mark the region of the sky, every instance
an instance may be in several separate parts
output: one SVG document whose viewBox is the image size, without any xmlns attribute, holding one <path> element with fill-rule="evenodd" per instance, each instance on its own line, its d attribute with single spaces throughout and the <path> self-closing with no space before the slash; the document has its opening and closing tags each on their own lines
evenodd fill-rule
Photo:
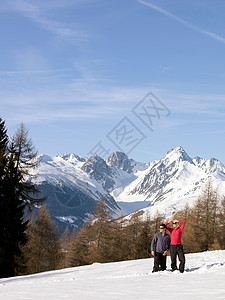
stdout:
<svg viewBox="0 0 225 300">
<path fill-rule="evenodd" d="M 182 145 L 190 157 L 216 158 L 225 163 L 225 37 L 225 2 L 221 0 L 169 0 L 28 0 L 1 0 L 0 9 L 0 33 L 1 37 L 0 58 L 0 116 L 5 120 L 9 136 L 13 135 L 22 121 L 25 125 L 39 154 L 58 155 L 65 153 L 74 153 L 82 157 L 96 153 L 105 158 L 115 151 L 121 151 L 137 161 L 149 162 L 159 159 L 172 149 Z"/>
</svg>

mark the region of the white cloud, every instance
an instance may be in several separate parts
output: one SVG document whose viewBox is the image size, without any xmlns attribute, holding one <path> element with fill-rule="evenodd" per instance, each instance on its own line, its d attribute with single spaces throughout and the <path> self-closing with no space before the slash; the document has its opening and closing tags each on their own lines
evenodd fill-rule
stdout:
<svg viewBox="0 0 225 300">
<path fill-rule="evenodd" d="M 55 1 L 57 2 L 51 1 L 52 2 L 46 1 L 47 2 L 39 1 L 32 1 L 18 0 L 14 0 L 6 3 L 4 8 L 6 11 L 6 6 L 8 10 L 15 11 L 20 14 L 38 24 L 43 29 L 53 33 L 58 37 L 71 40 L 72 41 L 81 40 L 85 40 L 88 38 L 88 34 L 78 29 L 74 28 L 78 26 L 74 24 L 65 24 L 61 22 L 50 19 L 47 15 L 48 10 L 53 8 L 57 9 L 70 5 L 79 3 L 81 1 L 67 1 L 63 2 Z"/>
<path fill-rule="evenodd" d="M 20 76 L 35 75 L 49 73 L 57 73 L 67 71 L 67 69 L 45 69 L 47 70 L 41 69 L 35 69 L 37 70 L 32 70 L 14 71 L 0 71 L 0 77 L 16 77 Z"/>
<path fill-rule="evenodd" d="M 27 87 L 22 87 L 17 82 L 17 89 L 5 91 L 0 90 L 0 111 L 5 113 L 2 117 L 8 120 L 22 120 L 26 122 L 38 122 L 41 120 L 47 121 L 74 120 L 91 120 L 100 119 L 104 120 L 108 119 L 115 120 L 130 114 L 132 109 L 150 90 L 173 112 L 167 121 L 169 127 L 174 127 L 194 121 L 190 118 L 194 116 L 197 122 L 215 122 L 220 123 L 225 119 L 224 104 L 225 95 L 183 94 L 174 91 L 153 89 L 152 87 L 128 87 L 102 84 L 103 82 L 96 80 L 84 78 L 77 78 L 72 84 L 64 83 L 54 84 L 54 86 L 40 86 L 37 82 L 37 86 L 33 85 L 28 89 Z M 183 117 L 184 113 L 186 117 L 184 121 Z"/>
<path fill-rule="evenodd" d="M 141 0 L 135 0 L 138 2 L 153 9 L 166 16 L 176 21 L 193 30 L 200 33 L 205 35 L 215 40 L 224 44 L 225 44 L 225 38 L 218 35 L 212 32 L 207 31 L 196 26 L 190 23 L 175 15 L 157 6 L 145 1 Z"/>
<path fill-rule="evenodd" d="M 112 119 L 116 120 L 129 114 L 134 106 L 151 90 L 172 112 L 171 116 L 167 121 L 169 126 L 175 127 L 185 121 L 189 123 L 188 116 L 199 115 L 199 119 L 218 116 L 218 119 L 224 119 L 225 114 L 224 109 L 224 103 L 225 95 L 221 94 L 185 94 L 178 91 L 161 89 L 150 86 L 126 86 L 120 85 L 116 82 L 110 82 L 105 75 L 105 65 L 103 61 L 90 61 L 77 62 L 73 64 L 71 70 L 55 70 L 41 69 L 35 69 L 25 70 L 25 65 L 20 72 L 0 72 L 0 111 L 4 113 L 8 120 L 23 120 L 27 122 L 37 122 L 44 120 L 76 120 Z M 182 120 L 184 113 L 188 119 Z M 68 83 L 68 75 L 70 79 Z"/>
<path fill-rule="evenodd" d="M 50 68 L 49 64 L 47 60 L 41 53 L 38 49 L 31 47 L 29 48 L 23 49 L 21 50 L 17 49 L 13 51 L 13 54 L 14 64 L 17 70 L 24 71 L 43 70 L 41 69 L 46 70 Z"/>
</svg>

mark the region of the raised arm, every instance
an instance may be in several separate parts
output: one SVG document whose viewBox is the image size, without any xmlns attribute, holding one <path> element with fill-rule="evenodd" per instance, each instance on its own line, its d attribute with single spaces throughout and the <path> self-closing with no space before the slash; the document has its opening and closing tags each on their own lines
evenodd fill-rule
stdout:
<svg viewBox="0 0 225 300">
<path fill-rule="evenodd" d="M 182 232 L 185 226 L 185 221 L 178 220 L 180 221 L 178 222 L 182 224 L 180 228 L 181 230 Z"/>
<path fill-rule="evenodd" d="M 169 227 L 168 226 L 169 223 L 173 222 L 173 220 L 169 220 L 171 221 L 165 223 L 166 227 L 167 230 L 171 233 L 173 230 L 173 228 Z"/>
</svg>

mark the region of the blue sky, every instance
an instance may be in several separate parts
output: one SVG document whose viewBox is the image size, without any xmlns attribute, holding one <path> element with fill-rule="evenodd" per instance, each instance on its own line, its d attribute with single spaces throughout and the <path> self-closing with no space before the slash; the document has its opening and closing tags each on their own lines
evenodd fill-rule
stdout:
<svg viewBox="0 0 225 300">
<path fill-rule="evenodd" d="M 0 58 L 0 105 L 1 117 L 5 119 L 9 134 L 12 135 L 20 122 L 24 122 L 39 153 L 53 155 L 73 152 L 81 156 L 86 156 L 95 151 L 103 156 L 110 152 L 120 150 L 139 161 L 152 161 L 160 158 L 173 148 L 181 145 L 191 157 L 199 156 L 206 158 L 214 157 L 225 163 L 224 139 L 225 129 L 225 2 L 220 0 L 172 0 L 168 1 L 162 0 L 60 0 L 2 0 L 0 6 L 0 33 L 1 37 Z"/>
</svg>

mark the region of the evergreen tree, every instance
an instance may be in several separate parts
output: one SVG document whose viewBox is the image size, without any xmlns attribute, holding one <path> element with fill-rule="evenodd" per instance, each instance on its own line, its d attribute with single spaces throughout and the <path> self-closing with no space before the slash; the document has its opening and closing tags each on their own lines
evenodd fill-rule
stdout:
<svg viewBox="0 0 225 300">
<path fill-rule="evenodd" d="M 10 143 L 9 141 L 4 121 L 0 118 L 0 277 L 6 277 L 13 276 L 21 272 L 20 268 L 23 264 L 23 259 L 20 247 L 26 243 L 26 236 L 25 232 L 27 225 L 24 217 L 27 204 L 31 207 L 31 205 L 44 199 L 37 199 L 33 196 L 37 191 L 34 184 L 29 180 L 26 179 L 33 174 L 29 171 L 37 165 L 35 159 L 37 154 L 34 150 L 31 141 L 28 137 L 28 132 L 22 124 Z"/>
<path fill-rule="evenodd" d="M 0 191 L 0 277 L 5 277 L 14 276 L 18 272 L 20 267 L 22 264 L 22 254 L 19 247 L 26 242 L 26 237 L 25 233 L 27 222 L 24 222 L 24 211 L 25 205 L 21 198 L 22 190 L 21 182 L 23 177 L 19 169 L 16 169 L 15 164 L 15 158 L 13 153 L 9 152 L 8 147 L 8 138 L 5 127 L 4 121 L 0 118 Z"/>
<path fill-rule="evenodd" d="M 35 184 L 30 180 L 38 175 L 34 173 L 34 169 L 38 167 L 39 163 L 37 159 L 37 152 L 34 147 L 31 140 L 28 135 L 28 131 L 25 127 L 23 123 L 21 123 L 12 139 L 11 143 L 9 145 L 9 151 L 13 156 L 15 167 L 16 172 L 18 172 L 21 176 L 20 184 L 21 188 L 21 197 L 31 211 L 33 205 L 38 205 L 42 204 L 45 199 L 37 197 L 39 192 Z"/>
</svg>

